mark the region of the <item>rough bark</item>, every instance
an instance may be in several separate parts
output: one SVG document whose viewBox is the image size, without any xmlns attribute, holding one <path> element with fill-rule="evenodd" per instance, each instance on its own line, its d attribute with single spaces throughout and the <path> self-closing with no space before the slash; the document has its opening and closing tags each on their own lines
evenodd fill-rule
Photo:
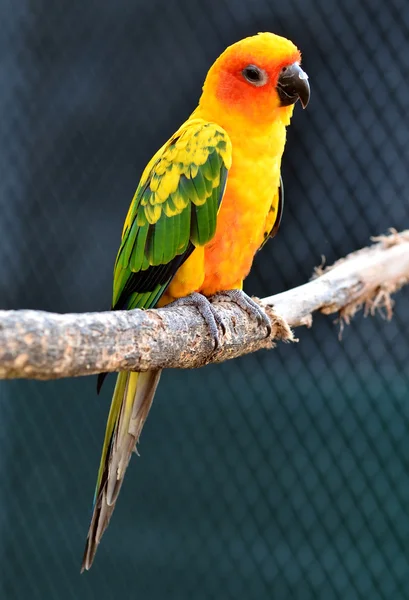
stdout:
<svg viewBox="0 0 409 600">
<path fill-rule="evenodd" d="M 390 295 L 409 281 L 409 231 L 393 232 L 389 236 L 376 237 L 375 244 L 351 254 L 327 268 L 318 268 L 312 281 L 286 292 L 260 300 L 272 320 L 272 334 L 266 339 L 266 329 L 262 328 L 237 306 L 227 303 L 214 304 L 226 323 L 226 331 L 221 336 L 221 347 L 215 352 L 205 323 L 194 307 L 175 307 L 144 311 L 87 313 L 63 315 L 38 311 L 0 311 L 0 378 L 22 378 L 49 379 L 85 375 L 106 371 L 131 370 L 143 371 L 160 368 L 196 368 L 211 362 L 219 362 L 264 348 L 271 348 L 277 340 L 293 341 L 292 327 L 312 324 L 312 312 L 320 311 L 326 314 L 338 312 L 343 321 L 348 322 L 359 308 L 364 307 L 367 314 L 384 307 L 388 319 L 392 313 L 392 302 Z"/>
</svg>

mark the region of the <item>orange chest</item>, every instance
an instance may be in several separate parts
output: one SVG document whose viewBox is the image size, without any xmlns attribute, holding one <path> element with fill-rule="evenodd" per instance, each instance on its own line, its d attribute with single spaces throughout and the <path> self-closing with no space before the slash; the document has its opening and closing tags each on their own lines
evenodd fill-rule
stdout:
<svg viewBox="0 0 409 600">
<path fill-rule="evenodd" d="M 264 152 L 254 156 L 245 152 L 237 152 L 233 159 L 233 164 L 229 174 L 225 193 L 218 217 L 215 237 L 205 248 L 205 276 L 201 291 L 209 296 L 217 291 L 237 287 L 248 274 L 255 254 L 264 239 L 264 229 L 268 213 L 277 198 L 277 190 L 279 183 L 281 156 Z"/>
<path fill-rule="evenodd" d="M 194 291 L 198 291 L 208 296 L 220 291 L 241 287 L 242 282 L 249 272 L 255 254 L 264 239 L 264 234 L 267 217 L 271 208 L 277 211 L 278 197 L 277 193 L 280 177 L 281 158 L 285 143 L 285 123 L 276 122 L 267 136 L 257 138 L 246 136 L 233 136 L 231 130 L 228 131 L 233 147 L 232 165 L 228 175 L 226 189 L 218 215 L 215 237 L 204 247 L 198 247 L 179 269 L 171 283 L 162 303 L 187 295 Z"/>
</svg>

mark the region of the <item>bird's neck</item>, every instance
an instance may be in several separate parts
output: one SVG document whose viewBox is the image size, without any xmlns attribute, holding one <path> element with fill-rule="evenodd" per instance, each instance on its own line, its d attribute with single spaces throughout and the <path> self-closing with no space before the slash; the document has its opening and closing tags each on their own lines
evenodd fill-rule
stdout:
<svg viewBox="0 0 409 600">
<path fill-rule="evenodd" d="M 215 123 L 223 128 L 229 136 L 233 146 L 233 155 L 235 147 L 240 146 L 244 152 L 247 147 L 249 155 L 256 159 L 258 154 L 263 155 L 266 153 L 281 157 L 284 150 L 286 135 L 286 127 L 290 122 L 294 106 L 278 108 L 275 112 L 269 119 L 250 119 L 246 116 L 225 110 L 216 103 L 213 103 L 209 106 L 201 102 L 192 114 L 190 118 L 201 119 Z"/>
</svg>

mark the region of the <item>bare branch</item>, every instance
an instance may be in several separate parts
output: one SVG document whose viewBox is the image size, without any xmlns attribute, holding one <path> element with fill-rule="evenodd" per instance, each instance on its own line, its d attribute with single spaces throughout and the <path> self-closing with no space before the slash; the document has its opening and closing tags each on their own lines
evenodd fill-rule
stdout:
<svg viewBox="0 0 409 600">
<path fill-rule="evenodd" d="M 319 311 L 328 314 L 338 312 L 346 323 L 363 306 L 367 314 L 384 307 L 388 318 L 392 313 L 392 302 L 390 295 L 409 281 L 409 230 L 376 238 L 374 245 L 351 254 L 325 269 L 318 268 L 313 280 L 301 286 L 261 301 L 272 320 L 272 334 L 266 339 L 266 330 L 260 327 L 237 306 L 225 303 L 215 305 L 226 324 L 226 331 L 222 338 L 221 348 L 214 352 L 209 334 L 201 316 L 192 307 L 175 307 L 144 311 L 137 310 L 131 311 L 73 314 L 62 315 L 37 311 L 0 311 L 0 378 L 24 378 L 47 379 L 85 375 L 106 371 L 133 370 L 141 371 L 160 368 L 190 368 L 199 367 L 211 362 L 219 362 L 264 348 L 271 348 L 276 340 L 294 340 L 290 327 L 312 324 L 312 312 Z"/>
</svg>

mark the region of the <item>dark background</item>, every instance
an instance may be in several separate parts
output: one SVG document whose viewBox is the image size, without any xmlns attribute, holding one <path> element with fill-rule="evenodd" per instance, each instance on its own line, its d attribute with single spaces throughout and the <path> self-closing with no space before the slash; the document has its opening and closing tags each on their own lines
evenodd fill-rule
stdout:
<svg viewBox="0 0 409 600">
<path fill-rule="evenodd" d="M 2 382 L 0 389 L 0 597 L 6 599 L 215 599 L 219 600 L 409 599 L 408 517 L 409 503 L 408 389 L 409 329 L 408 291 L 398 294 L 393 322 L 358 315 L 339 341 L 335 319 L 316 316 L 312 330 L 297 330 L 301 342 L 195 372 L 165 372 L 140 445 L 141 459 L 133 459 L 112 521 L 89 574 L 78 574 L 91 511 L 91 503 L 113 380 L 97 398 L 94 378 L 48 382 Z M 283 167 L 287 204 L 279 236 L 259 254 L 245 288 L 251 294 L 269 295 L 305 282 L 325 254 L 328 263 L 368 243 L 371 235 L 409 227 L 408 195 L 409 133 L 409 6 L 406 0 L 289 0 L 210 0 L 23 1 L 0 0 L 0 307 L 74 311 L 97 310 L 109 307 L 113 263 L 125 214 L 142 170 L 149 158 L 195 107 L 207 68 L 228 44 L 259 31 L 271 30 L 289 37 L 302 49 L 312 88 L 311 104 L 304 113 L 298 105 L 289 133 Z"/>
</svg>

